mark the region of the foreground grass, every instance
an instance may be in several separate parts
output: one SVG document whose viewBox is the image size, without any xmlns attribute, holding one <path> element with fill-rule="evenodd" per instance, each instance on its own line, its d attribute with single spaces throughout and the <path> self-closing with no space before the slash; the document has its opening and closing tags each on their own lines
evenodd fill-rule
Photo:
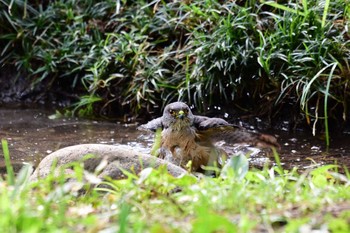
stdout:
<svg viewBox="0 0 350 233">
<path fill-rule="evenodd" d="M 75 181 L 65 182 L 65 174 L 57 178 L 48 177 L 38 182 L 28 183 L 28 176 L 31 171 L 30 166 L 24 167 L 11 184 L 7 181 L 0 179 L 0 229 L 6 232 L 196 232 L 309 232 L 313 229 L 335 232 L 350 232 L 350 177 L 332 171 L 337 167 L 331 165 L 325 166 L 299 173 L 295 170 L 287 171 L 278 167 L 247 171 L 244 176 L 237 176 L 237 172 L 229 170 L 221 177 L 215 178 L 205 177 L 198 179 L 189 175 L 174 179 L 164 168 L 156 169 L 145 168 L 139 175 L 128 174 L 128 179 L 108 181 L 106 188 L 93 188 L 89 183 L 94 180 L 94 175 L 85 173 L 80 165 L 76 165 Z"/>
</svg>

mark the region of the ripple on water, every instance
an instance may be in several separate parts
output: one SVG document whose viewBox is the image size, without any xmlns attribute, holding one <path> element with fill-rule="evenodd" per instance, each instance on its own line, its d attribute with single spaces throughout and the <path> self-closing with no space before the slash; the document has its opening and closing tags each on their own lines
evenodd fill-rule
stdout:
<svg viewBox="0 0 350 233">
<path fill-rule="evenodd" d="M 92 121 L 75 118 L 69 118 L 53 119 L 53 117 L 48 117 L 55 112 L 38 109 L 0 109 L 0 137 L 8 141 L 11 158 L 15 168 L 20 166 L 25 162 L 29 162 L 35 165 L 45 156 L 61 148 L 77 144 L 88 143 L 115 144 L 121 144 L 130 146 L 143 153 L 149 153 L 153 143 L 154 137 L 152 133 L 136 130 L 136 125 L 121 124 L 116 122 L 100 121 Z M 327 151 L 324 145 L 324 141 L 310 135 L 309 132 L 291 134 L 283 131 L 271 131 L 266 133 L 277 135 L 281 148 L 278 152 L 282 163 L 287 167 L 297 166 L 303 169 L 324 164 L 336 163 L 342 166 L 347 166 L 350 170 L 350 135 L 346 134 L 336 138 L 332 138 L 331 146 Z M 273 154 L 270 152 L 246 146 L 221 144 L 226 149 L 231 150 L 232 154 L 238 151 L 242 151 L 250 155 L 250 163 L 258 166 L 267 163 L 273 164 L 274 158 Z M 0 161 L 0 169 L 4 168 L 4 162 L 1 156 Z"/>
</svg>

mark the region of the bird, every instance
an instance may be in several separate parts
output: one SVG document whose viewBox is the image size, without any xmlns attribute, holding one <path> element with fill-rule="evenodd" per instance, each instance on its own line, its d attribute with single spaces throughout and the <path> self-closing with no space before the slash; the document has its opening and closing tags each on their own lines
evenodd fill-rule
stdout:
<svg viewBox="0 0 350 233">
<path fill-rule="evenodd" d="M 221 118 L 202 116 L 193 114 L 189 106 L 183 102 L 174 102 L 165 106 L 162 116 L 154 119 L 145 124 L 139 126 L 138 130 L 145 130 L 155 132 L 160 131 L 160 145 L 156 155 L 160 158 L 164 159 L 177 165 L 186 168 L 190 165 L 190 170 L 194 172 L 202 172 L 208 166 L 217 166 L 222 156 L 228 155 L 223 148 L 218 147 L 215 143 L 219 141 L 223 141 L 234 144 L 244 143 L 260 147 L 272 147 L 279 148 L 279 144 L 274 136 L 260 133 L 250 132 L 241 127 L 232 124 Z"/>
</svg>

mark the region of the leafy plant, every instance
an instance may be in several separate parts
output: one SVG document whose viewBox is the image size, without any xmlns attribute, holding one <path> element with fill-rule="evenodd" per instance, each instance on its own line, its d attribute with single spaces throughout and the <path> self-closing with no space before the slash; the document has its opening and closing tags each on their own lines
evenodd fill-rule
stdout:
<svg viewBox="0 0 350 233">
<path fill-rule="evenodd" d="M 278 154 L 275 155 L 277 167 L 266 167 L 262 170 L 245 170 L 246 162 L 243 157 L 237 157 L 233 167 L 240 169 L 243 173 L 228 172 L 223 176 L 215 178 L 207 177 L 197 178 L 188 174 L 176 178 L 170 175 L 165 166 L 157 169 L 146 168 L 138 174 L 125 172 L 127 178 L 123 180 L 112 180 L 107 178 L 102 187 L 91 188 L 87 174 L 79 161 L 67 165 L 75 171 L 69 175 L 64 172 L 53 174 L 34 182 L 29 180 L 32 166 L 24 166 L 18 174 L 13 174 L 13 181 L 0 179 L 0 211 L 2 215 L 0 227 L 5 232 L 69 232 L 93 230 L 97 231 L 130 232 L 201 232 L 205 231 L 246 232 L 260 232 L 264 230 L 270 230 L 288 232 L 301 231 L 302 229 L 329 230 L 344 232 L 348 230 L 350 187 L 350 177 L 336 172 L 337 165 L 327 165 L 298 172 L 296 167 L 290 171 L 284 169 L 278 161 Z M 9 153 L 3 140 L 3 150 Z M 12 163 L 7 163 L 9 169 Z"/>
</svg>

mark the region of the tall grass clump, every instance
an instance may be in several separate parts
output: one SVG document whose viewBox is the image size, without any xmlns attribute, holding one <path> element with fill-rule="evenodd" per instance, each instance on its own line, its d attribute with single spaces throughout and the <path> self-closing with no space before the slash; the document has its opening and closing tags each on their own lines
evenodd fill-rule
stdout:
<svg viewBox="0 0 350 233">
<path fill-rule="evenodd" d="M 292 5 L 283 8 L 278 4 L 266 2 L 266 4 L 276 8 L 284 9 L 279 16 L 268 14 L 267 18 L 274 21 L 278 30 L 268 30 L 261 34 L 261 55 L 258 62 L 264 67 L 264 72 L 272 78 L 277 79 L 281 90 L 277 99 L 276 104 L 283 102 L 286 99 L 294 98 L 296 103 L 300 103 L 300 108 L 304 113 L 306 122 L 311 125 L 314 133 L 318 122 L 321 119 L 324 123 L 324 129 L 326 133 L 326 143 L 329 144 L 328 126 L 328 122 L 331 117 L 342 121 L 340 115 L 345 122 L 349 115 L 347 106 L 348 102 L 347 98 L 349 91 L 347 83 L 349 67 L 348 63 L 349 53 L 348 33 L 346 32 L 348 24 L 346 14 L 343 10 L 344 2 L 334 2 L 324 1 L 325 6 L 319 2 L 313 2 L 303 1 L 301 5 Z"/>
<path fill-rule="evenodd" d="M 347 1 L 309 1 L 276 3 L 272 1 L 234 1 L 222 2 L 214 0 L 202 1 L 175 1 L 171 2 L 157 1 L 102 1 L 92 0 L 81 2 L 69 0 L 54 1 L 44 4 L 18 0 L 12 1 L 3 0 L 0 18 L 3 23 L 0 27 L 1 63 L 9 65 L 15 65 L 19 71 L 26 71 L 34 84 L 46 83 L 46 91 L 58 86 L 74 91 L 79 99 L 73 109 L 78 114 L 116 114 L 149 112 L 169 102 L 180 99 L 195 104 L 200 110 L 203 106 L 220 105 L 234 105 L 238 108 L 264 115 L 276 115 L 286 106 L 292 106 L 296 109 L 293 118 L 301 118 L 314 129 L 318 128 L 328 131 L 329 119 L 346 122 L 349 116 L 348 105 L 349 53 L 349 9 Z"/>
</svg>

